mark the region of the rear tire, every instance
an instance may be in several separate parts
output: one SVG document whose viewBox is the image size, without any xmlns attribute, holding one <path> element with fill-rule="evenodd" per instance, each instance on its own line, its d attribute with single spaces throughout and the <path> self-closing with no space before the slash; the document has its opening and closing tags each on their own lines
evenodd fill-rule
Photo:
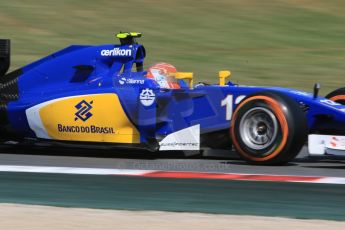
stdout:
<svg viewBox="0 0 345 230">
<path fill-rule="evenodd" d="M 261 165 L 280 165 L 285 164 L 293 159 L 299 153 L 307 138 L 308 129 L 306 117 L 304 113 L 300 108 L 298 103 L 289 97 L 281 93 L 275 92 L 265 91 L 251 95 L 246 98 L 237 106 L 232 119 L 230 131 L 233 144 L 241 158 L 252 164 Z"/>
<path fill-rule="evenodd" d="M 334 91 L 333 91 L 327 95 L 326 94 L 326 98 L 341 104 L 344 105 L 345 105 L 345 86 L 344 88 L 340 88 Z"/>
</svg>

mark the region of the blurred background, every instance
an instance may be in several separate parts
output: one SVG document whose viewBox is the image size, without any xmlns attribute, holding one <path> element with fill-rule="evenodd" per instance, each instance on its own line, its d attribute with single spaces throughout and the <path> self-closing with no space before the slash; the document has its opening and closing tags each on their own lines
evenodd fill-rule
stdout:
<svg viewBox="0 0 345 230">
<path fill-rule="evenodd" d="M 330 91 L 345 85 L 345 71 L 343 67 L 345 62 L 345 0 L 219 0 L 132 0 L 120 1 L 98 0 L 19 0 L 9 1 L 1 0 L 0 5 L 0 22 L 1 38 L 12 38 L 12 70 L 72 44 L 100 44 L 117 43 L 114 34 L 120 31 L 136 31 L 144 33 L 141 41 L 146 47 L 147 53 L 146 68 L 156 62 L 162 61 L 172 63 L 181 71 L 190 71 L 195 73 L 195 81 L 217 82 L 217 72 L 222 69 L 230 69 L 233 73 L 232 80 L 237 83 L 251 85 L 275 85 L 311 91 L 315 82 L 320 82 L 322 86 L 321 94 L 325 95 Z"/>
</svg>

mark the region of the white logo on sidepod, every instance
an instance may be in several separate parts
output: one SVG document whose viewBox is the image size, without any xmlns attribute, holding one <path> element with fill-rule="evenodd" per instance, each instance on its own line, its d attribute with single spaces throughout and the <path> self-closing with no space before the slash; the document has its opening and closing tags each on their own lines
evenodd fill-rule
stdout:
<svg viewBox="0 0 345 230">
<path fill-rule="evenodd" d="M 154 92 L 150 89 L 146 88 L 147 89 L 143 89 L 140 94 L 139 98 L 142 105 L 143 104 L 145 106 L 149 106 L 153 104 L 155 100 L 155 96 Z"/>
<path fill-rule="evenodd" d="M 115 48 L 111 50 L 103 49 L 105 50 L 101 50 L 101 56 L 131 56 L 132 54 L 132 50 L 130 49 L 125 49 Z"/>
<path fill-rule="evenodd" d="M 119 84 L 123 85 L 124 83 L 125 85 L 126 79 L 127 78 L 122 78 L 119 80 Z"/>
<path fill-rule="evenodd" d="M 119 81 L 119 82 L 121 85 L 128 84 L 144 84 L 145 81 L 144 80 L 136 79 L 122 77 Z"/>
</svg>

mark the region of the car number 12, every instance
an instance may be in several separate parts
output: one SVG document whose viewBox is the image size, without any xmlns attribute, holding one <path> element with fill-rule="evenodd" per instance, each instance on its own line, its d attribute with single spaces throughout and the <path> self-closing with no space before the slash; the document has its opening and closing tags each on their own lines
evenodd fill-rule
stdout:
<svg viewBox="0 0 345 230">
<path fill-rule="evenodd" d="M 233 113 L 234 96 L 229 94 L 221 101 L 221 106 L 224 107 L 225 105 L 226 109 L 226 120 L 231 120 Z M 241 95 L 237 97 L 235 101 L 235 104 L 239 104 L 245 97 L 245 95 Z"/>
</svg>

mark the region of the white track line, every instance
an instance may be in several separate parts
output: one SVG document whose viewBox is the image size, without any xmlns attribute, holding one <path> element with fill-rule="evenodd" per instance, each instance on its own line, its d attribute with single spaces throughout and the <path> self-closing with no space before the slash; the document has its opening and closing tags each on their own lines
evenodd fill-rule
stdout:
<svg viewBox="0 0 345 230">
<path fill-rule="evenodd" d="M 210 179 L 236 180 L 255 181 L 264 181 L 287 182 L 311 183 L 330 184 L 345 184 L 345 177 L 334 177 L 312 176 L 285 175 L 267 174 L 242 174 L 238 173 L 194 172 L 172 171 L 145 170 L 125 169 L 94 168 L 65 167 L 37 166 L 8 165 L 0 165 L 0 172 L 11 172 L 34 173 L 45 173 L 68 174 L 91 175 L 114 175 L 150 177 L 165 178 L 171 178 Z"/>
<path fill-rule="evenodd" d="M 9 165 L 0 165 L 0 172 L 16 172 L 39 173 L 49 173 L 70 174 L 74 174 L 97 175 L 141 175 L 152 172 L 154 171 L 146 170 L 138 170 L 120 169 L 116 169 L 94 168 L 89 168 L 67 167 L 62 167 L 40 166 L 29 166 Z"/>
</svg>

